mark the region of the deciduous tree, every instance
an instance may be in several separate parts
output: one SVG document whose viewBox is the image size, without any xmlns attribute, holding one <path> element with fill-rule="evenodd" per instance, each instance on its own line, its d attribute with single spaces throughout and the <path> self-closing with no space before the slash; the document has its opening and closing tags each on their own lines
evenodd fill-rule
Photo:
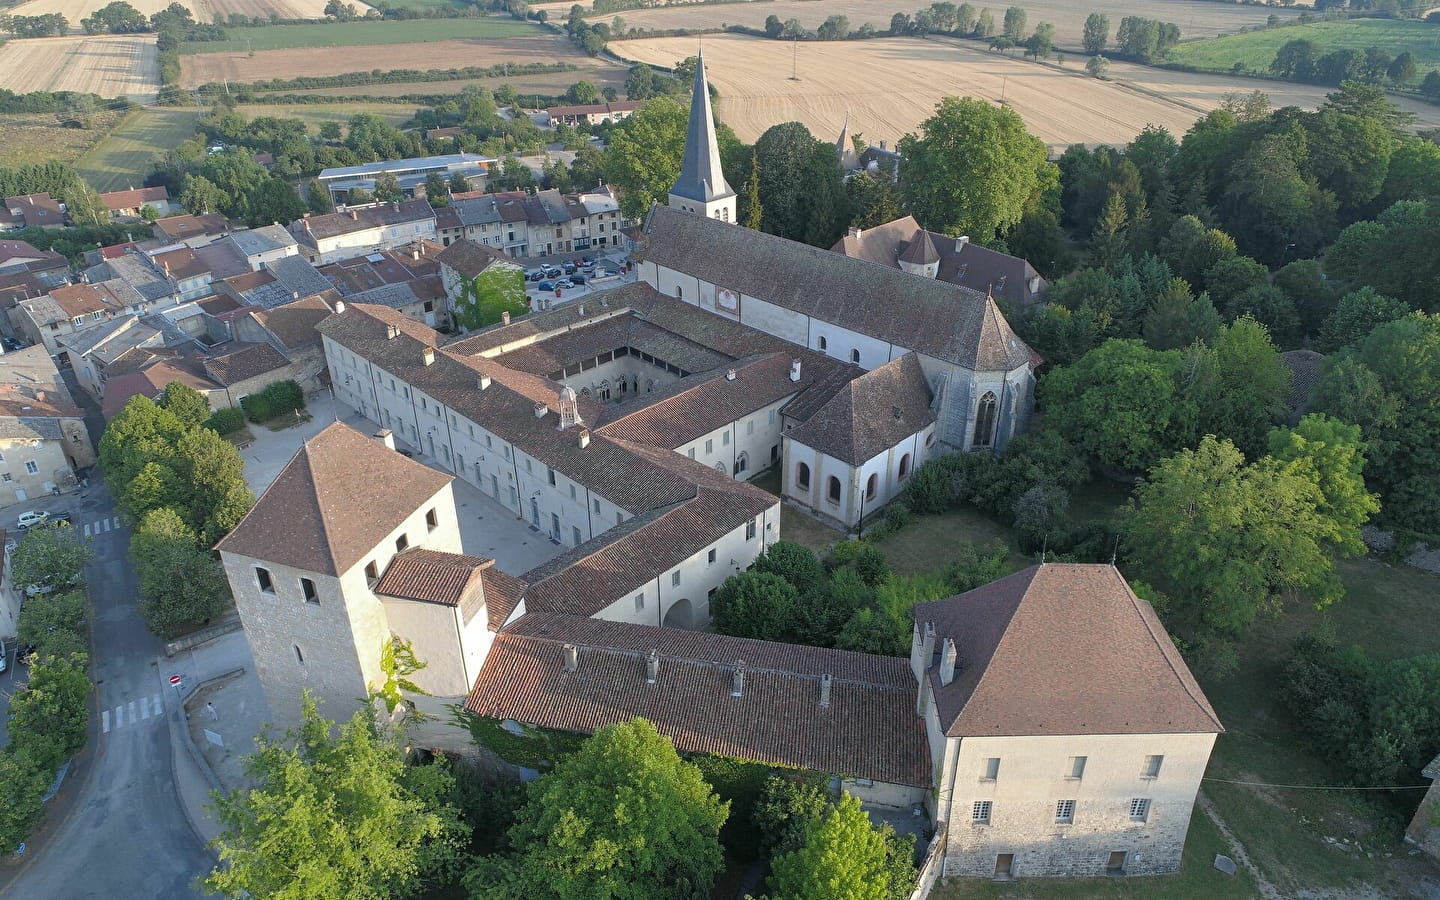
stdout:
<svg viewBox="0 0 1440 900">
<path fill-rule="evenodd" d="M 1314 482 L 1320 488 L 1321 500 L 1317 508 L 1336 525 L 1336 535 L 1328 541 L 1341 554 L 1351 556 L 1364 554 L 1365 546 L 1361 538 L 1361 529 L 1380 508 L 1378 498 L 1366 490 L 1364 478 L 1366 444 L 1361 441 L 1361 428 L 1321 414 L 1303 416 L 1294 428 L 1283 427 L 1273 430 L 1269 436 L 1269 457 L 1289 464 L 1290 471 Z"/>
<path fill-rule="evenodd" d="M 761 572 L 746 572 L 728 577 L 710 603 L 714 626 L 718 632 L 735 636 L 777 641 L 784 637 L 792 627 L 798 595 L 795 587 L 778 575 Z"/>
<path fill-rule="evenodd" d="M 51 771 L 66 759 L 81 749 L 86 743 L 89 711 L 88 698 L 92 685 L 86 674 L 86 661 L 83 655 L 64 660 L 46 656 L 34 660 L 30 667 L 28 682 L 10 698 L 8 732 L 16 748 L 26 752 L 38 763 Z"/>
<path fill-rule="evenodd" d="M 1105 48 L 1109 39 L 1109 19 L 1104 13 L 1092 12 L 1087 17 L 1083 25 L 1082 41 L 1085 51 L 1092 54 L 1100 54 Z"/>
<path fill-rule="evenodd" d="M 153 632 L 163 637 L 170 636 L 183 626 L 202 623 L 217 615 L 224 609 L 228 588 L 219 564 L 210 553 L 200 547 L 195 532 L 189 529 L 173 509 L 163 508 L 150 511 L 140 523 L 131 541 L 131 555 L 139 581 L 139 612 Z"/>
<path fill-rule="evenodd" d="M 797 849 L 773 859 L 768 886 L 773 895 L 788 900 L 891 900 L 890 872 L 886 863 L 886 839 L 884 834 L 872 826 L 858 799 L 846 792 L 822 819 L 810 821 L 803 844 Z"/>
<path fill-rule="evenodd" d="M 68 523 L 63 522 L 29 529 L 21 539 L 10 560 L 13 583 L 22 591 L 29 585 L 47 586 L 57 591 L 85 586 L 84 568 L 95 557 L 87 539 Z"/>
</svg>

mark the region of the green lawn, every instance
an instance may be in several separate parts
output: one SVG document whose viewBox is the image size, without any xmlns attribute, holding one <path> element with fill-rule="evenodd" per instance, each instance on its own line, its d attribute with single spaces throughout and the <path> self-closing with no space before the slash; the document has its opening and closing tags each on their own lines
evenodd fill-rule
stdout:
<svg viewBox="0 0 1440 900">
<path fill-rule="evenodd" d="M 1416 55 L 1419 79 L 1432 68 L 1440 67 L 1440 24 L 1409 20 L 1358 20 L 1321 22 L 1260 30 L 1252 32 L 1182 43 L 1171 50 L 1169 59 L 1177 63 L 1215 71 L 1230 71 L 1237 62 L 1252 71 L 1267 71 L 1279 48 L 1291 40 L 1303 39 L 1314 41 L 1326 52 L 1348 48 L 1362 50 L 1375 45 L 1393 57 L 1406 50 Z"/>
<path fill-rule="evenodd" d="M 230 30 L 231 38 L 226 41 L 181 43 L 180 54 L 194 54 L 313 47 L 334 47 L 391 44 L 471 38 L 492 39 L 547 34 L 540 26 L 507 17 L 425 19 L 402 21 L 363 21 L 328 24 L 278 25 Z M 427 68 L 418 59 L 415 68 Z"/>
<path fill-rule="evenodd" d="M 75 166 L 83 178 L 97 190 L 102 192 L 140 186 L 153 167 L 154 158 L 194 135 L 199 113 L 193 110 L 167 109 L 143 109 L 131 113 L 93 147 L 76 161 Z"/>
<path fill-rule="evenodd" d="M 358 102 L 354 103 L 298 104 L 238 104 L 235 110 L 248 118 L 267 116 L 299 119 L 305 122 L 310 132 L 317 133 L 320 125 L 327 122 L 337 122 L 344 126 L 355 114 L 370 113 L 378 115 L 388 123 L 397 126 L 411 119 L 418 109 L 414 104 Z"/>
</svg>

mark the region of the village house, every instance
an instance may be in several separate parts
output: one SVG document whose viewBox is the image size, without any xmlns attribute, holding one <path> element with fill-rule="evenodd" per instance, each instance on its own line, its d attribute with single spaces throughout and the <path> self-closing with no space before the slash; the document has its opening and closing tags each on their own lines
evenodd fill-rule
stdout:
<svg viewBox="0 0 1440 900">
<path fill-rule="evenodd" d="M 62 275 L 69 269 L 69 262 L 63 255 L 52 250 L 41 250 L 24 241 L 10 240 L 0 240 L 0 273 L 12 273 L 21 272 L 39 275 L 47 273 L 58 273 Z"/>
<path fill-rule="evenodd" d="M 436 240 L 436 214 L 425 199 L 416 199 L 397 203 L 385 203 L 352 207 L 330 214 L 307 216 L 290 224 L 289 231 L 297 240 L 301 254 L 312 264 L 319 265 L 399 247 L 417 240 Z"/>
<path fill-rule="evenodd" d="M 133 188 L 99 194 L 101 201 L 109 212 L 111 220 L 130 220 L 142 218 L 145 209 L 149 209 L 161 217 L 168 215 L 173 209 L 167 189 L 164 185 L 137 189 Z"/>
<path fill-rule="evenodd" d="M 263 270 L 270 264 L 286 257 L 298 255 L 299 251 L 298 243 L 285 227 L 277 224 L 232 232 L 220 239 L 217 243 L 229 246 L 243 259 L 251 270 Z"/>
<path fill-rule="evenodd" d="M 551 107 L 547 109 L 547 125 L 552 128 L 561 124 L 572 126 L 581 125 L 595 125 L 621 121 L 627 118 L 644 104 L 644 100 L 617 100 L 591 104 L 572 105 Z"/>
<path fill-rule="evenodd" d="M 38 346 L 0 355 L 0 505 L 9 506 L 59 491 L 73 490 L 78 484 L 77 472 L 93 466 L 96 459 L 81 409 L 74 402 L 52 359 Z"/>
<path fill-rule="evenodd" d="M 230 232 L 230 226 L 225 217 L 217 213 L 204 212 L 196 215 L 187 214 L 162 218 L 152 223 L 153 236 L 166 244 L 183 243 L 192 248 L 201 247 Z"/>
<path fill-rule="evenodd" d="M 383 305 L 432 327 L 448 327 L 449 317 L 438 255 L 443 247 L 434 241 L 419 240 L 394 250 L 381 251 L 334 262 L 320 268 L 318 272 L 333 285 L 335 290 L 346 302 Z"/>
<path fill-rule="evenodd" d="M 46 192 L 4 198 L 4 208 L 0 210 L 0 232 L 30 228 L 61 228 L 65 226 L 65 214 L 61 204 Z"/>
<path fill-rule="evenodd" d="M 440 266 L 440 274 L 451 323 L 463 329 L 478 325 L 481 314 L 480 305 L 482 298 L 496 300 L 503 299 L 522 307 L 526 302 L 524 269 L 501 253 L 487 246 L 462 238 L 448 246 L 435 257 Z"/>
<path fill-rule="evenodd" d="M 10 311 L 11 321 L 17 332 L 24 335 L 28 343 L 41 344 L 53 358 L 61 353 L 58 339 L 113 317 L 135 312 L 143 306 L 143 298 L 123 281 L 112 280 L 95 284 L 77 284 L 53 289 L 43 296 L 20 301 Z"/>
</svg>

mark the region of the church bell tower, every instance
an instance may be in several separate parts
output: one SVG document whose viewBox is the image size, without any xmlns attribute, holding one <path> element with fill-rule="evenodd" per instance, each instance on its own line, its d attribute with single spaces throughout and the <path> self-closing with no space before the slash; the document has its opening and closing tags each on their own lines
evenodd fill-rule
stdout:
<svg viewBox="0 0 1440 900">
<path fill-rule="evenodd" d="M 687 136 L 681 174 L 669 193 L 669 207 L 731 222 L 737 221 L 736 194 L 723 175 L 714 125 L 702 51 L 697 60 Z"/>
</svg>

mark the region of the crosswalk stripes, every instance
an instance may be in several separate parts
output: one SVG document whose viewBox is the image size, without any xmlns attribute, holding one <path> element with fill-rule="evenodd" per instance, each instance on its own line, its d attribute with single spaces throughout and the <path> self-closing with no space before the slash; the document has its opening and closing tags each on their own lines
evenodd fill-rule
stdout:
<svg viewBox="0 0 1440 900">
<path fill-rule="evenodd" d="M 114 706 L 113 711 L 108 708 L 102 711 L 102 733 L 108 733 L 113 729 L 117 730 L 127 725 L 133 725 L 153 717 L 159 718 L 163 713 L 162 696 L 158 693 L 152 696 L 147 696 Z"/>
<path fill-rule="evenodd" d="M 89 537 L 96 536 L 113 530 L 118 531 L 121 527 L 121 523 L 119 515 L 110 518 L 99 520 L 95 522 L 84 525 L 84 536 Z"/>
</svg>

